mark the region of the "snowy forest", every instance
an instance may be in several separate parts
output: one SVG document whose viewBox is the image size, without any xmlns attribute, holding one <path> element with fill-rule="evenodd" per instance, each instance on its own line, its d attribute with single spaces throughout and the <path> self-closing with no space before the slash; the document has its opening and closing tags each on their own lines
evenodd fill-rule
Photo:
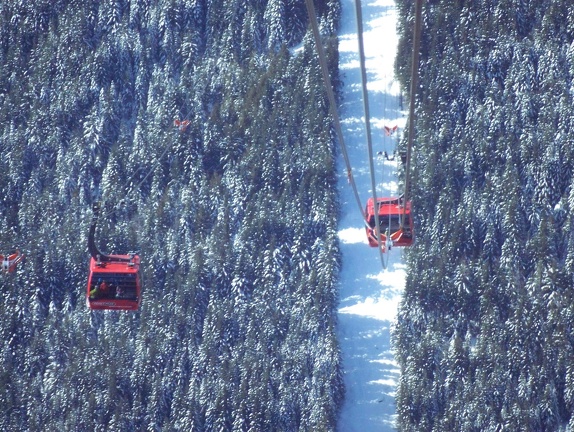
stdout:
<svg viewBox="0 0 574 432">
<path fill-rule="evenodd" d="M 28 256 L 15 273 L 0 275 L 0 430 L 333 431 L 344 396 L 342 362 L 336 334 L 340 256 L 338 243 L 337 146 L 303 0 L 58 0 L 20 0 L 0 3 L 0 253 L 19 249 Z M 562 0 L 424 1 L 411 185 L 416 241 L 406 253 L 407 282 L 393 333 L 393 345 L 402 370 L 396 396 L 398 431 L 574 431 L 574 6 Z M 96 240 L 105 253 L 139 252 L 144 275 L 143 298 L 139 312 L 90 311 L 85 303 L 88 266 L 87 234 L 95 202 L 104 203 Z M 397 0 L 400 42 L 394 69 L 405 94 L 409 90 L 414 0 Z M 336 32 L 341 8 L 338 0 L 315 1 L 335 89 L 340 86 Z M 186 128 L 174 127 L 174 120 L 190 121 Z"/>
<path fill-rule="evenodd" d="M 517 0 L 441 1 L 424 1 L 414 159 L 413 204 L 417 230 L 416 244 L 406 256 L 408 267 L 407 283 L 393 336 L 401 373 L 397 394 L 398 428 L 403 431 L 574 431 L 574 176 L 574 5 L 561 0 Z M 401 40 L 395 70 L 405 89 L 409 83 L 414 6 L 412 1 L 398 1 Z"/>
<path fill-rule="evenodd" d="M 202 0 L 136 1 L 34 0 L 2 2 L 0 9 L 0 246 L 5 254 L 18 247 L 28 258 L 18 271 L 0 278 L 0 429 L 5 431 L 74 430 L 257 431 L 334 430 L 343 395 L 342 367 L 336 335 L 337 277 L 340 265 L 337 237 L 336 151 L 324 88 L 303 0 Z M 94 202 L 102 201 L 105 216 L 99 220 L 96 242 L 105 253 L 140 252 L 144 277 L 143 298 L 139 312 L 89 311 L 85 303 L 88 266 L 87 236 Z M 338 83 L 336 29 L 341 6 L 334 0 L 316 2 L 334 82 Z M 186 128 L 174 127 L 174 120 L 190 121 Z"/>
</svg>

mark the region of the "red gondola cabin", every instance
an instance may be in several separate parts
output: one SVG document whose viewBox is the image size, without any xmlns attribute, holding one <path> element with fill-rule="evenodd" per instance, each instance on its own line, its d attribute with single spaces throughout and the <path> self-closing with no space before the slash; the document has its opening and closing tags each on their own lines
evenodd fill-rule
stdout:
<svg viewBox="0 0 574 432">
<path fill-rule="evenodd" d="M 0 255 L 1 268 L 3 272 L 8 273 L 12 273 L 17 269 L 17 265 L 24 260 L 25 256 L 23 253 L 22 255 L 18 249 L 14 254 L 7 255 Z"/>
<path fill-rule="evenodd" d="M 389 236 L 393 246 L 403 247 L 412 245 L 414 236 L 413 221 L 411 215 L 411 202 L 407 201 L 405 207 L 403 198 L 377 198 L 377 205 L 381 237 L 381 242 L 384 248 L 388 243 L 387 235 Z M 377 247 L 378 243 L 375 230 L 375 211 L 373 203 L 373 198 L 369 198 L 366 207 L 366 231 L 369 245 L 372 247 Z M 401 218 L 405 217 L 404 223 L 401 224 Z"/>
<path fill-rule="evenodd" d="M 141 300 L 141 276 L 139 271 L 140 263 L 139 255 L 132 254 L 130 255 L 108 255 L 109 260 L 105 261 L 98 261 L 92 257 L 90 261 L 90 270 L 87 288 L 87 304 L 90 309 L 103 310 L 138 310 Z"/>
<path fill-rule="evenodd" d="M 86 296 L 86 302 L 89 309 L 104 310 L 128 310 L 133 311 L 138 310 L 141 302 L 141 294 L 142 278 L 140 270 L 140 257 L 133 252 L 126 255 L 108 255 L 100 252 L 95 243 L 95 234 L 97 221 L 99 214 L 99 202 L 93 206 L 94 215 L 90 227 L 88 238 L 88 249 L 91 256 Z"/>
</svg>

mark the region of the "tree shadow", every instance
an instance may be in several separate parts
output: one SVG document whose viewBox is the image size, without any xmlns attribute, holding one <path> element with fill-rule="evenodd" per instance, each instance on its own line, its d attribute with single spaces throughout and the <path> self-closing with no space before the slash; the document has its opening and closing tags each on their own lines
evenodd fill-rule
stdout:
<svg viewBox="0 0 574 432">
<path fill-rule="evenodd" d="M 343 431 L 377 432 L 394 429 L 396 414 L 395 400 L 396 384 L 400 376 L 400 372 L 395 362 L 393 353 L 390 347 L 390 332 L 391 322 L 349 314 L 339 314 L 340 329 L 339 338 L 340 342 L 346 346 L 346 351 L 352 354 L 344 359 L 343 365 L 345 369 L 346 402 L 340 415 L 339 430 Z"/>
</svg>

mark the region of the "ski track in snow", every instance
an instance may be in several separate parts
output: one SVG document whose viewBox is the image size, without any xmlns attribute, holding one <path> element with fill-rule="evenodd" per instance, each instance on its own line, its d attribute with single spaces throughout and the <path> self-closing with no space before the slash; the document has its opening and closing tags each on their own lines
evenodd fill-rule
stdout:
<svg viewBox="0 0 574 432">
<path fill-rule="evenodd" d="M 378 250 L 368 246 L 362 218 L 347 179 L 345 167 L 341 157 L 339 165 L 339 188 L 341 200 L 341 217 L 339 225 L 339 237 L 343 263 L 340 278 L 340 294 L 338 334 L 342 353 L 346 391 L 345 400 L 340 416 L 338 428 L 339 432 L 382 432 L 395 430 L 396 411 L 394 399 L 400 372 L 391 347 L 390 335 L 407 275 L 400 248 L 395 248 L 390 252 L 387 270 L 383 270 Z M 397 138 L 404 128 L 406 117 L 400 108 L 399 85 L 394 80 L 393 68 L 397 45 L 395 4 L 393 0 L 375 0 L 362 3 L 365 52 L 374 153 L 385 150 L 391 155 L 395 147 Z M 339 35 L 340 69 L 344 85 L 342 106 L 340 112 L 346 146 L 363 206 L 372 194 L 365 132 L 354 0 L 342 0 L 342 17 Z M 377 186 L 377 196 L 397 196 L 396 162 L 383 161 L 379 158 L 375 162 Z M 392 137 L 386 137 L 382 127 L 399 125 L 399 129 Z"/>
</svg>

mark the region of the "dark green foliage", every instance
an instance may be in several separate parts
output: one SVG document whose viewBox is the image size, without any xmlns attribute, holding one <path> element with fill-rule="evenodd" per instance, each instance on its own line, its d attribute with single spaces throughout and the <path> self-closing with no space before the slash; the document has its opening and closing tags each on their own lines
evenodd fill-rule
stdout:
<svg viewBox="0 0 574 432">
<path fill-rule="evenodd" d="M 339 268 L 336 232 L 335 157 L 322 81 L 312 46 L 303 41 L 307 24 L 304 3 L 299 1 L 121 1 L 3 2 L 0 11 L 0 244 L 6 253 L 17 244 L 29 257 L 16 275 L 0 278 L 0 429 L 5 430 L 333 430 L 342 397 L 341 363 L 335 333 L 336 280 Z M 121 253 L 136 249 L 141 253 L 145 279 L 140 313 L 89 312 L 84 304 L 88 257 L 86 244 L 91 204 L 97 199 L 106 200 L 96 239 L 103 251 Z M 326 28 L 335 29 L 339 5 L 328 1 L 321 9 Z M 172 126 L 174 118 L 191 120 L 185 133 Z M 303 52 L 295 57 L 286 47 L 303 42 Z"/>
<path fill-rule="evenodd" d="M 417 225 L 417 242 L 408 255 L 409 277 L 394 337 L 402 373 L 397 399 L 400 430 L 432 431 L 541 430 L 571 430 L 574 423 L 571 385 L 573 353 L 572 239 L 573 130 L 574 106 L 572 98 L 573 67 L 574 7 L 563 1 L 495 1 L 459 2 L 425 1 L 414 159 L 413 196 Z M 399 2 L 401 41 L 396 71 L 405 89 L 409 88 L 412 2 Z"/>
</svg>

